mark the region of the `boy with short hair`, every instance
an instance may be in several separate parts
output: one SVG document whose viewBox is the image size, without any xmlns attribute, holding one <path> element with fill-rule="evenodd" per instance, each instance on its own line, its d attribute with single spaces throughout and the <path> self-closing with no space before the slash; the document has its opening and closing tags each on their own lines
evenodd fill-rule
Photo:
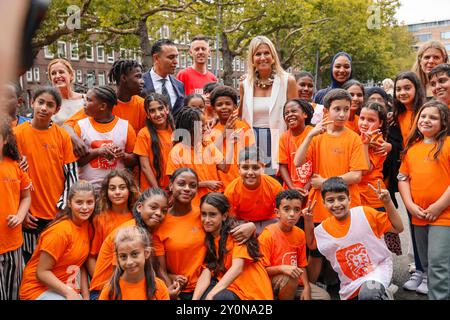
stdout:
<svg viewBox="0 0 450 320">
<path fill-rule="evenodd" d="M 237 115 L 237 109 L 238 93 L 234 88 L 222 85 L 215 88 L 210 95 L 211 104 L 219 120 L 212 129 L 209 136 L 223 155 L 227 154 L 227 148 L 233 148 L 233 161 L 230 165 L 230 169 L 227 173 L 219 172 L 219 176 L 225 187 L 239 176 L 238 165 L 237 166 L 239 153 L 244 147 L 254 145 L 255 141 L 253 131 L 247 123 L 239 119 Z"/>
<path fill-rule="evenodd" d="M 297 151 L 293 163 L 298 167 L 311 160 L 313 172 L 310 182 L 312 188 L 309 195 L 309 201 L 316 201 L 317 205 L 313 210 L 314 223 L 320 223 L 331 215 L 324 207 L 320 192 L 320 188 L 326 179 L 333 176 L 341 176 L 349 186 L 350 195 L 352 200 L 350 207 L 360 206 L 360 198 L 358 190 L 358 184 L 362 177 L 362 170 L 368 170 L 368 161 L 365 156 L 362 142 L 360 136 L 345 126 L 350 115 L 351 97 L 347 91 L 342 89 L 333 89 L 324 96 L 324 117 L 308 134 Z M 308 269 L 309 280 L 314 283 L 318 280 L 322 267 L 323 256 L 318 251 L 312 251 Z"/>
<path fill-rule="evenodd" d="M 275 211 L 279 221 L 266 227 L 258 238 L 260 245 L 260 249 L 264 256 L 263 260 L 266 270 L 272 281 L 272 286 L 275 293 L 279 300 L 294 300 L 296 293 L 300 288 L 300 300 L 330 300 L 329 294 L 324 290 L 314 284 L 310 284 L 308 278 L 306 270 L 307 263 L 306 252 L 306 241 L 304 231 L 297 227 L 296 224 L 301 216 L 303 196 L 296 190 L 285 190 L 277 194 L 276 199 L 276 207 Z"/>
<path fill-rule="evenodd" d="M 238 163 L 240 177 L 233 180 L 226 188 L 224 193 L 231 205 L 230 214 L 236 216 L 237 219 L 253 222 L 256 227 L 256 232 L 258 236 L 267 225 L 278 221 L 275 212 L 275 198 L 277 194 L 283 190 L 279 182 L 273 178 L 263 173 L 265 167 L 261 160 L 262 156 L 259 150 L 256 146 L 245 147 L 239 154 Z"/>
<path fill-rule="evenodd" d="M 433 68 L 429 75 L 430 84 L 432 89 L 433 94 L 435 99 L 444 103 L 450 108 L 450 64 L 446 63 L 445 64 L 441 64 Z"/>
<path fill-rule="evenodd" d="M 393 268 L 392 256 L 385 243 L 383 235 L 387 232 L 399 233 L 403 231 L 403 226 L 401 218 L 397 212 L 388 191 L 381 188 L 379 182 L 377 188 L 370 186 L 384 204 L 386 212 L 381 212 L 369 207 L 361 206 L 349 208 L 351 198 L 348 186 L 344 179 L 340 177 L 331 177 L 322 184 L 321 191 L 324 206 L 332 216 L 323 221 L 320 225 L 314 228 L 312 211 L 315 205 L 309 201 L 308 205 L 302 212 L 305 222 L 306 239 L 309 248 L 313 249 L 317 248 L 330 262 L 334 270 L 339 275 L 340 283 L 340 298 L 344 300 L 357 298 L 361 300 L 384 300 L 393 299 L 390 286 L 392 278 Z"/>
</svg>

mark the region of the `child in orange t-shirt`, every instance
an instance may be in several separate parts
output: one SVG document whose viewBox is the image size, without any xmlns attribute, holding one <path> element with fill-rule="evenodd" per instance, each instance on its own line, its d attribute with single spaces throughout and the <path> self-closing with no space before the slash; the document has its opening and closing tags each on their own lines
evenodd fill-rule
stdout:
<svg viewBox="0 0 450 320">
<path fill-rule="evenodd" d="M 94 233 L 91 241 L 90 252 L 87 265 L 89 274 L 92 276 L 94 272 L 96 260 L 103 242 L 110 232 L 123 223 L 133 218 L 132 209 L 139 195 L 138 189 L 131 174 L 126 169 L 113 169 L 105 178 L 102 182 L 101 188 L 99 194 L 99 214 L 94 216 L 93 221 L 93 225 Z"/>
<path fill-rule="evenodd" d="M 433 68 L 431 72 L 428 74 L 430 85 L 432 89 L 433 95 L 436 100 L 440 101 L 445 104 L 450 108 L 450 63 L 442 63 Z"/>
<path fill-rule="evenodd" d="M 31 192 L 31 204 L 30 209 L 23 223 L 24 238 L 23 251 L 25 262 L 29 260 L 34 250 L 38 236 L 48 223 L 55 218 L 57 212 L 65 208 L 67 196 L 71 186 L 78 180 L 76 158 L 73 153 L 71 139 L 65 130 L 51 122 L 51 117 L 59 111 L 61 104 L 61 97 L 58 91 L 51 87 L 43 87 L 37 89 L 34 93 L 32 105 L 34 112 L 34 116 L 31 123 L 25 122 L 13 129 L 16 136 L 18 148 L 22 156 L 26 156 L 29 168 L 28 173 L 33 183 L 33 188 Z"/>
<path fill-rule="evenodd" d="M 317 204 L 313 213 L 314 217 L 314 223 L 319 223 L 330 216 L 323 204 L 320 192 L 320 187 L 325 180 L 332 176 L 341 176 L 349 185 L 351 200 L 351 207 L 360 206 L 360 201 L 358 185 L 362 176 L 362 171 L 368 169 L 368 163 L 365 156 L 361 139 L 355 132 L 345 126 L 350 114 L 351 100 L 350 94 L 343 89 L 333 89 L 324 96 L 324 118 L 308 134 L 295 155 L 294 164 L 299 167 L 308 161 L 312 161 L 313 174 L 311 180 L 310 200 L 316 200 Z M 311 251 L 308 269 L 309 280 L 313 283 L 317 281 L 322 269 L 323 256 L 318 251 Z"/>
<path fill-rule="evenodd" d="M 128 167 L 131 168 L 136 164 L 136 156 L 132 153 L 133 151 L 136 138 L 135 133 L 131 125 L 125 120 L 113 115 L 112 110 L 118 100 L 113 89 L 107 86 L 101 86 L 90 89 L 86 95 L 86 104 L 85 109 L 86 113 L 89 117 L 78 121 L 74 128 L 75 133 L 80 137 L 89 149 L 88 154 L 78 160 L 79 167 L 79 177 L 90 182 L 99 190 L 102 181 L 111 169 Z"/>
<path fill-rule="evenodd" d="M 306 241 L 304 232 L 299 228 L 296 225 L 301 216 L 302 204 L 304 197 L 296 190 L 285 190 L 276 195 L 276 211 L 279 221 L 266 227 L 258 238 L 261 250 L 264 255 L 264 264 L 269 275 L 272 281 L 272 286 L 276 297 L 280 300 L 293 300 L 300 288 L 299 296 L 300 300 L 330 300 L 330 296 L 326 291 L 315 285 L 309 282 L 306 270 L 307 263 L 306 252 Z"/>
<path fill-rule="evenodd" d="M 18 291 L 22 277 L 23 265 L 24 267 L 21 247 L 23 243 L 22 228 L 22 223 L 30 207 L 31 201 L 30 189 L 32 185 L 27 173 L 20 169 L 18 163 L 20 156 L 8 119 L 2 119 L 0 122 L 0 192 L 3 202 L 0 210 L 0 300 L 18 300 Z"/>
<path fill-rule="evenodd" d="M 253 132 L 250 127 L 246 122 L 239 119 L 237 115 L 237 107 L 238 93 L 232 87 L 226 86 L 218 86 L 210 93 L 210 101 L 215 113 L 218 117 L 218 121 L 210 133 L 211 138 L 223 155 L 227 155 L 227 148 L 233 148 L 233 159 L 230 164 L 230 168 L 227 173 L 219 172 L 219 178 L 224 184 L 225 189 L 235 178 L 239 177 L 238 162 L 238 156 L 240 151 L 244 148 L 255 144 L 255 138 Z"/>
<path fill-rule="evenodd" d="M 119 230 L 115 238 L 114 244 L 116 249 L 117 263 L 114 273 L 109 284 L 104 287 L 100 295 L 99 300 L 170 300 L 168 289 L 164 281 L 156 277 L 152 265 L 150 240 L 146 230 L 138 226 L 129 226 Z"/>
<path fill-rule="evenodd" d="M 90 300 L 96 300 L 104 286 L 112 276 L 117 260 L 115 256 L 116 249 L 114 244 L 114 240 L 119 230 L 125 227 L 132 226 L 138 226 L 144 228 L 151 236 L 164 219 L 167 213 L 168 207 L 168 200 L 166 192 L 160 188 L 148 188 L 139 196 L 133 209 L 133 218 L 123 223 L 108 234 L 103 242 L 99 251 L 94 273 L 90 283 Z M 172 294 L 177 294 L 180 286 L 172 286 L 169 289 Z"/>
<path fill-rule="evenodd" d="M 358 124 L 359 114 L 363 105 L 365 104 L 365 99 L 366 99 L 364 86 L 358 80 L 351 79 L 344 83 L 342 89 L 346 90 L 351 96 L 351 102 L 350 113 L 349 118 L 346 123 L 346 127 L 352 130 L 358 134 L 360 134 Z"/>
<path fill-rule="evenodd" d="M 259 235 L 266 226 L 277 221 L 275 210 L 275 196 L 284 189 L 278 181 L 264 173 L 264 165 L 261 161 L 261 154 L 259 148 L 254 146 L 244 148 L 240 153 L 238 161 L 240 177 L 237 178 L 230 183 L 224 193 L 231 205 L 230 215 L 234 216 L 240 220 L 250 221 L 249 222 L 239 226 L 232 230 L 233 234 L 238 233 L 242 233 L 248 237 L 253 234 L 256 226 L 256 235 Z"/>
<path fill-rule="evenodd" d="M 199 209 L 193 202 L 197 192 L 199 182 L 197 174 L 191 168 L 186 167 L 174 170 L 169 184 L 169 188 L 173 202 L 164 220 L 153 235 L 153 245 L 159 266 L 157 273 L 158 277 L 164 280 L 168 287 L 174 286 L 177 281 L 182 291 L 174 295 L 172 298 L 177 297 L 182 300 L 191 300 L 199 276 L 201 272 L 201 268 L 206 252 L 206 248 L 204 245 L 205 234 L 202 228 Z"/>
<path fill-rule="evenodd" d="M 166 174 L 166 168 L 169 154 L 172 147 L 172 134 L 174 127 L 172 116 L 169 111 L 169 103 L 164 95 L 156 93 L 150 93 L 146 98 L 144 103 L 147 116 L 146 123 L 146 127 L 141 129 L 138 134 L 135 146 L 133 151 L 139 158 L 141 168 L 140 179 L 140 190 L 144 190 L 150 187 L 160 187 L 167 190 L 169 179 Z"/>
<path fill-rule="evenodd" d="M 77 182 L 70 190 L 66 210 L 57 217 L 40 235 L 37 247 L 25 269 L 19 293 L 21 300 L 74 300 L 89 299 L 87 275 L 83 265 L 89 254 L 89 231 L 91 218 L 96 206 L 96 199 L 93 186 L 86 182 Z"/>
<path fill-rule="evenodd" d="M 450 300 L 450 291 L 448 285 L 450 278 L 450 252 L 449 248 L 450 238 L 450 130 L 449 122 L 450 116 L 449 108 L 443 103 L 436 101 L 430 101 L 422 106 L 417 115 L 410 135 L 407 140 L 403 158 L 398 177 L 400 194 L 408 211 L 412 216 L 413 229 L 417 246 L 417 250 L 425 273 L 419 275 L 428 286 L 428 298 L 435 300 Z"/>
<path fill-rule="evenodd" d="M 201 94 L 197 93 L 193 93 L 186 96 L 186 98 L 184 100 L 184 106 L 190 107 L 197 108 L 203 112 L 206 118 L 207 118 L 207 115 L 205 113 L 205 100 Z"/>
<path fill-rule="evenodd" d="M 349 209 L 350 197 L 349 188 L 342 177 L 331 177 L 322 184 L 321 191 L 324 205 L 332 216 L 326 219 L 318 226 L 314 228 L 312 212 L 316 202 L 308 201 L 308 205 L 302 212 L 305 222 L 305 229 L 307 244 L 310 249 L 318 249 L 330 263 L 340 280 L 340 296 L 341 300 L 353 299 L 357 297 L 361 300 L 393 300 L 393 293 L 390 287 L 393 270 L 392 256 L 384 241 L 383 236 L 387 231 L 398 233 L 403 231 L 402 220 L 395 207 L 387 190 L 381 189 L 379 183 L 377 188 L 372 188 L 384 205 L 386 212 L 381 212 L 372 208 L 360 206 Z"/>
<path fill-rule="evenodd" d="M 195 201 L 198 204 L 201 197 L 210 191 L 223 191 L 223 184 L 218 174 L 218 170 L 227 173 L 230 167 L 231 161 L 227 161 L 213 143 L 209 143 L 205 142 L 207 128 L 205 118 L 202 112 L 196 108 L 185 107 L 177 114 L 175 142 L 182 138 L 182 141 L 175 144 L 170 152 L 167 164 L 166 173 L 170 177 L 177 168 L 188 167 L 192 169 L 197 173 L 199 180 L 198 192 Z M 230 158 L 232 150 L 230 148 L 229 153 L 226 157 Z"/>
<path fill-rule="evenodd" d="M 281 135 L 279 143 L 279 154 L 280 174 L 284 181 L 283 187 L 286 189 L 296 189 L 305 197 L 307 197 L 309 188 L 309 182 L 312 172 L 312 163 L 309 161 L 297 168 L 294 164 L 295 153 L 307 135 L 313 127 L 310 124 L 314 111 L 311 105 L 306 101 L 298 99 L 293 99 L 286 102 L 283 111 L 284 118 L 288 130 Z"/>
<path fill-rule="evenodd" d="M 228 217 L 230 205 L 226 197 L 220 193 L 210 193 L 201 198 L 201 220 L 206 236 L 205 245 L 208 249 L 204 262 L 205 266 L 198 280 L 193 296 L 193 300 L 203 299 L 208 300 L 273 300 L 273 293 L 269 277 L 261 260 L 262 255 L 260 251 L 257 239 L 253 237 L 243 244 L 236 243 L 229 234 L 238 222 L 234 218 Z"/>
</svg>

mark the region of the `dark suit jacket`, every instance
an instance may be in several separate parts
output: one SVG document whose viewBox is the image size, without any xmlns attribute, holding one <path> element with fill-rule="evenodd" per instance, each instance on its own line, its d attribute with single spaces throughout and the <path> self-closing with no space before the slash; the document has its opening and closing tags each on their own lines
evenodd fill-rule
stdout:
<svg viewBox="0 0 450 320">
<path fill-rule="evenodd" d="M 177 98 L 171 110 L 172 115 L 174 118 L 184 105 L 185 92 L 184 88 L 184 84 L 171 75 L 169 75 L 169 78 L 175 91 Z M 144 99 L 149 94 L 155 91 L 151 76 L 150 70 L 143 74 L 144 83 L 144 87 L 142 91 L 141 95 Z"/>
</svg>

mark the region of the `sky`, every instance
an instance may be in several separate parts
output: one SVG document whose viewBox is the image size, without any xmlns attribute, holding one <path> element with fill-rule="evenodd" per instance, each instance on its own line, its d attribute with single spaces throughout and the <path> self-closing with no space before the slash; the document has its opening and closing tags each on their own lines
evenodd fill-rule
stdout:
<svg viewBox="0 0 450 320">
<path fill-rule="evenodd" d="M 422 22 L 426 22 L 438 20 L 445 20 L 450 19 L 450 0 L 400 0 L 401 6 L 397 12 L 396 17 L 400 23 L 403 21 L 407 24 Z"/>
</svg>

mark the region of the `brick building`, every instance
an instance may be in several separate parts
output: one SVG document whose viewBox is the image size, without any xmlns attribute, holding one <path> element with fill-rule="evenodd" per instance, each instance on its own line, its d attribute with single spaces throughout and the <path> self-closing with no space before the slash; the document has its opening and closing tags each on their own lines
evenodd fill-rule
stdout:
<svg viewBox="0 0 450 320">
<path fill-rule="evenodd" d="M 417 41 L 414 48 L 418 49 L 424 42 L 431 40 L 436 40 L 440 41 L 444 44 L 446 48 L 448 53 L 450 54 L 450 20 L 439 20 L 441 21 L 422 22 L 408 25 L 408 30 L 413 34 Z"/>
</svg>

